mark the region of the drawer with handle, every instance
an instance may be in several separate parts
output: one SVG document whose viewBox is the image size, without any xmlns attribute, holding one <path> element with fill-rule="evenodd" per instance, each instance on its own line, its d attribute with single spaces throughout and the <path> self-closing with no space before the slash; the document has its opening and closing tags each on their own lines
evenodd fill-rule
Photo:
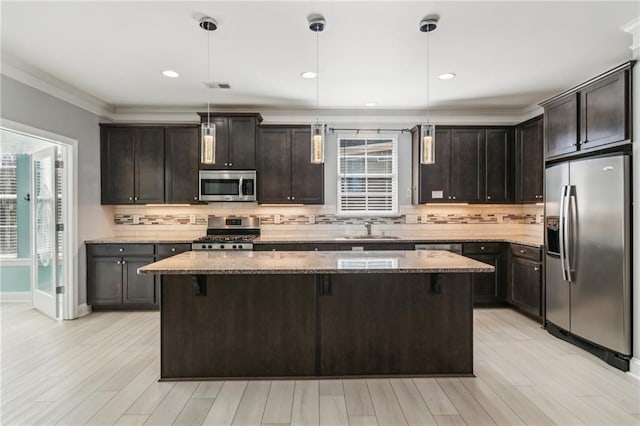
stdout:
<svg viewBox="0 0 640 426">
<path fill-rule="evenodd" d="M 511 244 L 511 252 L 513 256 L 533 260 L 538 262 L 541 261 L 541 251 L 539 248 L 517 244 Z"/>
<path fill-rule="evenodd" d="M 154 244 L 131 244 L 127 243 L 119 244 L 105 244 L 88 244 L 87 248 L 88 254 L 95 256 L 125 256 L 154 255 Z"/>
<path fill-rule="evenodd" d="M 156 244 L 156 254 L 158 260 L 176 255 L 177 254 L 191 250 L 191 243 L 176 243 L 174 244 Z"/>
<path fill-rule="evenodd" d="M 463 254 L 481 254 L 488 253 L 497 254 L 501 253 L 502 247 L 502 243 L 490 242 L 481 242 L 477 243 L 463 243 Z"/>
</svg>

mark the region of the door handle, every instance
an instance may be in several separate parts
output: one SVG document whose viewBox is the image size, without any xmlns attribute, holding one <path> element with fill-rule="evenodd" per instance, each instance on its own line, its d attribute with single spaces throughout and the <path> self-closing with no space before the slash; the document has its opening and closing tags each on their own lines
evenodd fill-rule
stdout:
<svg viewBox="0 0 640 426">
<path fill-rule="evenodd" d="M 571 262 L 573 249 L 573 228 L 575 225 L 575 215 L 577 211 L 576 201 L 575 186 L 570 186 L 567 195 L 569 201 L 567 204 L 567 221 L 566 225 L 567 229 L 567 238 L 565 252 L 568 281 L 573 282 L 573 271 Z"/>
<path fill-rule="evenodd" d="M 568 186 L 563 185 L 561 190 L 559 224 L 559 247 L 561 267 L 563 280 L 568 281 L 566 269 L 565 252 L 565 248 L 566 220 L 566 208 L 568 207 L 566 201 L 566 195 Z"/>
</svg>

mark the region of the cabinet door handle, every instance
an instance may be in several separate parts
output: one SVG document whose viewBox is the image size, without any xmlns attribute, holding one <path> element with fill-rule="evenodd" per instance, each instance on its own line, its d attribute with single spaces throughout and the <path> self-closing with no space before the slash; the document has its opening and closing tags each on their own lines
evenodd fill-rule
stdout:
<svg viewBox="0 0 640 426">
<path fill-rule="evenodd" d="M 491 196 L 487 196 L 487 199 L 490 200 L 491 198 Z"/>
<path fill-rule="evenodd" d="M 197 201 L 198 197 L 196 196 L 197 197 L 193 197 L 193 199 Z"/>
<path fill-rule="evenodd" d="M 176 250 L 175 247 L 171 248 L 172 253 L 173 252 L 177 251 Z"/>
<path fill-rule="evenodd" d="M 121 264 L 121 261 L 119 260 L 115 263 L 119 265 Z"/>
<path fill-rule="evenodd" d="M 449 196 L 448 195 L 448 199 L 451 199 L 453 197 Z"/>
<path fill-rule="evenodd" d="M 124 265 L 125 263 L 126 265 L 126 260 L 125 262 L 124 260 L 120 263 Z"/>
<path fill-rule="evenodd" d="M 520 252 L 522 254 L 526 253 L 526 250 L 521 249 Z"/>
<path fill-rule="evenodd" d="M 456 199 L 455 195 L 451 197 L 454 199 L 455 200 Z"/>
<path fill-rule="evenodd" d="M 293 200 L 295 200 L 295 197 L 293 196 L 290 198 Z"/>
<path fill-rule="evenodd" d="M 481 246 L 480 248 L 483 252 L 485 250 L 485 246 Z"/>
<path fill-rule="evenodd" d="M 225 161 L 224 166 L 228 166 L 228 162 L 227 164 Z"/>
<path fill-rule="evenodd" d="M 290 198 L 288 195 L 287 200 L 290 200 L 291 197 Z"/>
<path fill-rule="evenodd" d="M 229 163 L 229 166 L 233 166 L 233 163 Z"/>
<path fill-rule="evenodd" d="M 119 248 L 119 252 L 123 252 L 124 250 L 124 248 Z"/>
<path fill-rule="evenodd" d="M 539 267 L 534 267 L 534 271 L 539 271 Z"/>
<path fill-rule="evenodd" d="M 129 197 L 129 200 L 132 201 L 133 199 L 133 197 Z"/>
</svg>

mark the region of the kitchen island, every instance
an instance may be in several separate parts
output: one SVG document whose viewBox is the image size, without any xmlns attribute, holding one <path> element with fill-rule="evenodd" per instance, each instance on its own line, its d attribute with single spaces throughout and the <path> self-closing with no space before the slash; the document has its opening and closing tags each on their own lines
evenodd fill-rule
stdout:
<svg viewBox="0 0 640 426">
<path fill-rule="evenodd" d="M 471 274 L 493 272 L 493 267 L 448 251 L 430 251 L 322 252 L 187 252 L 140 268 L 139 273 L 161 274 L 161 380 L 188 380 L 192 379 L 318 377 L 457 375 L 473 375 L 472 308 Z"/>
</svg>

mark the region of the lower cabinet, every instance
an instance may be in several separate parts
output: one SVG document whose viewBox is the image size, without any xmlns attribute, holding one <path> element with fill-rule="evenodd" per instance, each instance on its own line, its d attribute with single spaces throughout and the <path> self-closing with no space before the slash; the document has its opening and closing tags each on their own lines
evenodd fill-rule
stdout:
<svg viewBox="0 0 640 426">
<path fill-rule="evenodd" d="M 87 244 L 87 286 L 88 304 L 92 305 L 93 309 L 157 309 L 159 305 L 159 278 L 153 275 L 137 273 L 138 268 L 181 252 L 190 250 L 190 244 Z"/>
<path fill-rule="evenodd" d="M 502 304 L 506 303 L 506 293 L 504 276 L 505 272 L 503 243 L 486 242 L 488 243 L 463 243 L 463 255 L 487 264 L 493 265 L 496 271 L 492 273 L 472 274 L 472 286 L 474 306 Z"/>
<path fill-rule="evenodd" d="M 511 251 L 510 273 L 509 284 L 509 303 L 519 310 L 541 320 L 543 313 L 543 279 L 540 249 L 511 244 Z"/>
</svg>

